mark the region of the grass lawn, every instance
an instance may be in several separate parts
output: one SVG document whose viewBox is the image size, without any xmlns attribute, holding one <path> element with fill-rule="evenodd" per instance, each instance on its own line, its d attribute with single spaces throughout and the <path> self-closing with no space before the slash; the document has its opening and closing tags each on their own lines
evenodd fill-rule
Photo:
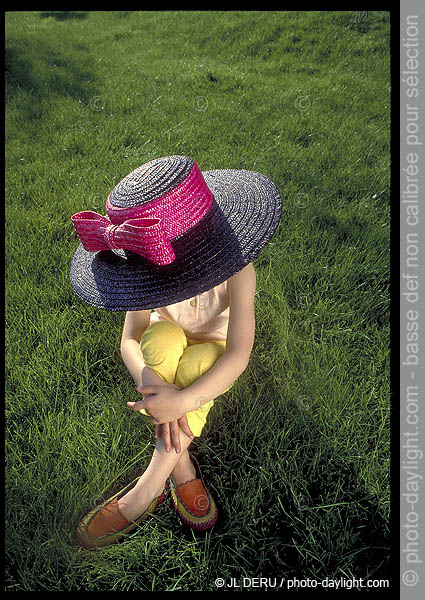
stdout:
<svg viewBox="0 0 425 600">
<path fill-rule="evenodd" d="M 355 11 L 130 12 L 31 12 L 6 12 L 6 425 L 6 590 L 25 591 L 215 591 L 215 579 L 266 577 L 309 579 L 390 579 L 390 380 L 389 376 L 390 98 L 390 13 L 373 11 L 359 17 Z M 220 509 L 220 522 L 206 534 L 194 534 L 178 521 L 169 498 L 145 525 L 121 544 L 90 553 L 74 543 L 75 525 L 86 510 L 125 485 L 148 464 L 154 441 L 150 424 L 124 406 L 138 395 L 118 352 L 124 314 L 93 309 L 76 298 L 69 283 L 69 263 L 78 244 L 69 216 L 80 210 L 103 211 L 107 193 L 130 171 L 153 158 L 174 154 L 191 155 L 202 169 L 241 168 L 263 172 L 278 185 L 283 199 L 283 215 L 276 235 L 257 260 L 256 342 L 248 369 L 217 404 L 194 450 Z"/>
</svg>

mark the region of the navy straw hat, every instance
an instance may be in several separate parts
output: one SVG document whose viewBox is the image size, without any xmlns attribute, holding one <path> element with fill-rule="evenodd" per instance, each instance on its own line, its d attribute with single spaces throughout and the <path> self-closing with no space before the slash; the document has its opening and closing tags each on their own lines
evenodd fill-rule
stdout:
<svg viewBox="0 0 425 600">
<path fill-rule="evenodd" d="M 73 257 L 70 274 L 72 287 L 78 296 L 91 305 L 111 311 L 127 311 L 149 309 L 176 303 L 206 291 L 228 279 L 254 260 L 269 241 L 278 226 L 281 213 L 281 197 L 275 184 L 265 175 L 253 171 L 228 169 L 201 172 L 193 160 L 185 156 L 168 156 L 151 161 L 134 170 L 115 186 L 108 197 L 106 204 L 107 217 L 87 210 L 73 215 L 72 219 L 81 242 Z"/>
</svg>

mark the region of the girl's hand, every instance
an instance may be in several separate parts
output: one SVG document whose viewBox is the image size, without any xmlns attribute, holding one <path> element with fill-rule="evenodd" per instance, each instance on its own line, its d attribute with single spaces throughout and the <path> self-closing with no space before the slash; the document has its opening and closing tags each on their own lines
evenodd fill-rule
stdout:
<svg viewBox="0 0 425 600">
<path fill-rule="evenodd" d="M 186 413 L 172 421 L 168 420 L 162 423 L 158 421 L 158 414 L 154 407 L 152 413 L 151 400 L 155 401 L 158 400 L 158 393 L 165 390 L 155 390 L 153 394 L 150 392 L 151 388 L 171 388 L 178 392 L 181 388 L 174 384 L 162 382 L 160 385 L 144 386 L 140 386 L 136 389 L 145 396 L 142 401 L 134 402 L 128 402 L 127 405 L 134 410 L 137 411 L 143 408 L 151 415 L 152 421 L 155 425 L 155 436 L 158 440 L 162 435 L 166 451 L 169 452 L 174 445 L 177 453 L 181 452 L 179 428 L 191 439 L 195 438 L 189 427 Z"/>
<path fill-rule="evenodd" d="M 145 396 L 142 401 L 135 402 L 127 402 L 127 406 L 136 411 L 144 409 L 152 416 L 153 423 L 157 425 L 176 421 L 185 415 L 186 412 L 181 391 L 178 387 L 172 384 L 163 383 L 165 385 L 138 386 L 137 391 Z"/>
<path fill-rule="evenodd" d="M 162 436 L 165 448 L 167 452 L 170 452 L 173 446 L 177 454 L 181 452 L 180 437 L 180 428 L 192 440 L 194 436 L 188 425 L 187 415 L 183 415 L 181 418 L 173 422 L 155 425 L 155 436 L 157 440 Z"/>
</svg>

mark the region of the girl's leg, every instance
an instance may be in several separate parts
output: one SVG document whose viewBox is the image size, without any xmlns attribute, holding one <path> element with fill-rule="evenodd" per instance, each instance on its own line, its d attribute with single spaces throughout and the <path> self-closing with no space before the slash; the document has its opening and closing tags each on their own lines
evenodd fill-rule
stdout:
<svg viewBox="0 0 425 600">
<path fill-rule="evenodd" d="M 146 364 L 165 380 L 182 388 L 187 387 L 207 371 L 225 351 L 225 342 L 216 343 L 212 342 L 191 345 L 187 348 L 187 341 L 182 330 L 175 323 L 159 322 L 147 329 L 141 341 L 141 348 Z M 196 473 L 187 451 L 192 440 L 180 429 L 181 454 L 166 451 L 162 438 L 159 438 L 149 465 L 134 488 L 119 500 L 119 509 L 126 519 L 130 521 L 137 518 L 164 489 L 167 478 L 172 474 L 174 482 L 177 486 L 194 478 Z M 211 402 L 188 414 L 189 425 L 195 436 L 199 436 L 206 421 L 207 413 L 214 403 Z"/>
<path fill-rule="evenodd" d="M 160 495 L 164 488 L 167 480 L 177 464 L 184 457 L 174 452 L 167 452 L 161 437 L 157 443 L 151 460 L 147 468 L 134 488 L 119 500 L 119 509 L 126 519 L 130 521 L 135 519 L 140 516 L 149 505 L 153 499 Z M 180 430 L 180 441 L 182 453 L 188 457 L 187 449 L 191 442 L 190 438 Z"/>
<path fill-rule="evenodd" d="M 189 345 L 182 355 L 176 372 L 175 381 L 176 385 L 181 388 L 188 387 L 206 373 L 224 353 L 226 348 L 226 341 L 216 341 L 196 343 L 189 341 Z M 206 422 L 207 416 L 215 401 L 204 403 L 202 398 L 199 398 L 199 408 L 187 414 L 188 422 L 190 428 L 195 437 L 199 437 Z"/>
<path fill-rule="evenodd" d="M 188 345 L 188 341 L 182 328 L 174 323 L 166 321 L 159 321 L 149 326 L 145 331 L 142 336 L 140 344 L 140 349 L 146 366 L 153 371 L 164 381 L 168 383 L 175 383 L 176 372 L 181 358 Z"/>
<path fill-rule="evenodd" d="M 137 518 L 163 490 L 167 479 L 183 454 L 188 458 L 186 450 L 192 440 L 180 430 L 181 455 L 174 452 L 166 452 L 162 438 L 159 438 L 149 465 L 134 488 L 119 500 L 119 508 L 123 515 L 130 521 Z M 147 328 L 142 337 L 140 347 L 146 365 L 158 375 L 167 383 L 174 383 L 177 369 L 180 360 L 188 344 L 185 334 L 179 326 L 170 322 L 160 321 Z M 182 464 L 186 464 L 184 458 Z"/>
<path fill-rule="evenodd" d="M 196 343 L 189 341 L 189 346 L 184 352 L 181 358 L 177 369 L 175 381 L 178 387 L 184 388 L 190 385 L 209 370 L 223 354 L 226 346 L 225 341 Z M 182 448 L 181 458 L 177 463 L 172 473 L 173 479 L 177 486 L 196 477 L 196 470 L 190 459 L 188 451 L 183 452 Z M 199 437 L 205 424 L 208 413 L 213 405 L 213 400 L 207 404 L 192 412 L 187 414 L 189 426 L 196 437 Z"/>
</svg>

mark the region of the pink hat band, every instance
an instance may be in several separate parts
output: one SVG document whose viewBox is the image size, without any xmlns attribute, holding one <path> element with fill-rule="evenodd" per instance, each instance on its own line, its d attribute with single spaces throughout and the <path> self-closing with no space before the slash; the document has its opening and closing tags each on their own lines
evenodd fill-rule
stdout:
<svg viewBox="0 0 425 600">
<path fill-rule="evenodd" d="M 71 217 L 78 236 L 85 250 L 92 252 L 115 249 L 122 249 L 137 253 L 156 265 L 168 265 L 176 259 L 170 240 L 186 232 L 199 222 L 207 213 L 213 201 L 213 197 L 197 164 L 194 162 L 191 170 L 183 181 L 160 197 L 140 205 L 129 207 L 118 207 L 111 204 L 108 197 L 106 203 L 107 217 L 92 211 L 78 212 Z"/>
</svg>

